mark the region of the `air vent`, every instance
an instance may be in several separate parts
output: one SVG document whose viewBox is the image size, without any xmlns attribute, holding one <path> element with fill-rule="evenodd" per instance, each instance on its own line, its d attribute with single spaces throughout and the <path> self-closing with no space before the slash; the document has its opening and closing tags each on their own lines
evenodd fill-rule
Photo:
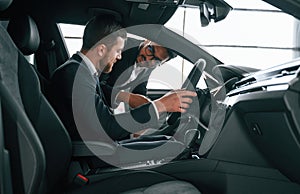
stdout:
<svg viewBox="0 0 300 194">
<path fill-rule="evenodd" d="M 296 73 L 299 69 L 299 67 L 295 66 L 293 67 L 287 68 L 281 71 L 276 75 L 274 76 L 277 77 L 281 77 L 289 75 L 292 75 Z"/>
<path fill-rule="evenodd" d="M 245 78 L 241 80 L 235 84 L 234 88 L 239 88 L 255 83 L 260 82 L 264 80 L 268 80 L 276 78 L 278 78 L 286 76 L 295 75 L 299 70 L 299 65 L 295 66 L 292 66 L 281 69 L 276 69 L 272 71 L 272 68 L 271 71 L 264 71 L 256 73 L 251 76 Z"/>
<path fill-rule="evenodd" d="M 257 82 L 255 78 L 253 77 L 249 77 L 245 78 L 240 81 L 235 83 L 234 88 L 238 88 L 246 86 Z"/>
</svg>

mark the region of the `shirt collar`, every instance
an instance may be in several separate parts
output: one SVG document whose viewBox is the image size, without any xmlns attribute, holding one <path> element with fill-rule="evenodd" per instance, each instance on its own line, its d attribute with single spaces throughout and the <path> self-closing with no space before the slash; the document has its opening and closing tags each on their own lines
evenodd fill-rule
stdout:
<svg viewBox="0 0 300 194">
<path fill-rule="evenodd" d="M 78 51 L 77 53 L 83 60 L 87 66 L 93 76 L 95 75 L 98 76 L 98 73 L 94 65 L 90 60 L 88 57 L 87 57 L 82 53 Z"/>
</svg>

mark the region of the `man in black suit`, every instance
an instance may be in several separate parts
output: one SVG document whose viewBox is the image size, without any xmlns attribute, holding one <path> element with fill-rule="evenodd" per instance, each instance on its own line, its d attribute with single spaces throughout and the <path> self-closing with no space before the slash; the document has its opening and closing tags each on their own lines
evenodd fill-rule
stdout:
<svg viewBox="0 0 300 194">
<path fill-rule="evenodd" d="M 113 115 L 107 106 L 101 89 L 99 83 L 99 75 L 102 73 L 107 73 L 111 72 L 113 65 L 116 61 L 121 59 L 121 54 L 127 34 L 115 20 L 110 16 L 102 16 L 94 17 L 87 25 L 84 31 L 83 42 L 81 50 L 75 54 L 64 64 L 55 71 L 51 79 L 51 92 L 52 96 L 51 101 L 70 134 L 72 140 L 100 140 L 105 141 L 120 140 L 126 138 L 131 134 L 149 127 L 156 128 L 158 124 L 158 120 L 162 112 L 185 112 L 192 100 L 191 97 L 196 96 L 195 92 L 181 90 L 171 92 L 159 99 L 145 104 L 129 112 L 117 115 Z"/>
<path fill-rule="evenodd" d="M 131 108 L 135 108 L 150 101 L 146 96 L 147 92 L 147 84 L 151 73 L 156 67 L 161 65 L 171 59 L 177 56 L 175 53 L 169 49 L 161 46 L 156 43 L 149 40 L 142 41 L 131 38 L 128 38 L 126 45 L 122 54 L 122 59 L 116 62 L 111 72 L 107 74 L 101 74 L 100 80 L 103 91 L 108 103 L 112 108 L 116 108 L 120 102 L 124 102 L 128 104 Z"/>
</svg>

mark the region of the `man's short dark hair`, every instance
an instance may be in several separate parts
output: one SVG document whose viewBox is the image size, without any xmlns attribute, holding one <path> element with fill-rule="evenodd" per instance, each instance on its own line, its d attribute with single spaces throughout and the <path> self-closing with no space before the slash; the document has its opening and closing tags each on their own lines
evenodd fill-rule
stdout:
<svg viewBox="0 0 300 194">
<path fill-rule="evenodd" d="M 110 15 L 99 15 L 94 17 L 86 24 L 86 26 L 84 32 L 82 49 L 87 50 L 91 49 L 94 46 L 99 43 L 102 43 L 109 47 L 111 47 L 115 42 L 118 36 L 119 37 L 126 39 L 127 38 L 127 34 L 126 32 L 119 23 L 115 20 L 114 16 Z"/>
</svg>

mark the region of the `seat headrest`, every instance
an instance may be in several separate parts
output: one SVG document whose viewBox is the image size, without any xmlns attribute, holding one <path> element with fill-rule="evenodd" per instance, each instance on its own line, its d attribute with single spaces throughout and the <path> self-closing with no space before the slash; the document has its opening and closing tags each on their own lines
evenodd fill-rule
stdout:
<svg viewBox="0 0 300 194">
<path fill-rule="evenodd" d="M 0 11 L 2 11 L 8 8 L 12 2 L 12 0 L 0 0 Z"/>
<path fill-rule="evenodd" d="M 25 16 L 19 16 L 11 19 L 8 25 L 7 30 L 18 48 L 24 55 L 28 55 L 32 54 L 37 51 L 38 48 L 40 43 L 40 38 L 37 26 L 33 19 L 29 16 L 27 15 L 23 15 Z"/>
</svg>

